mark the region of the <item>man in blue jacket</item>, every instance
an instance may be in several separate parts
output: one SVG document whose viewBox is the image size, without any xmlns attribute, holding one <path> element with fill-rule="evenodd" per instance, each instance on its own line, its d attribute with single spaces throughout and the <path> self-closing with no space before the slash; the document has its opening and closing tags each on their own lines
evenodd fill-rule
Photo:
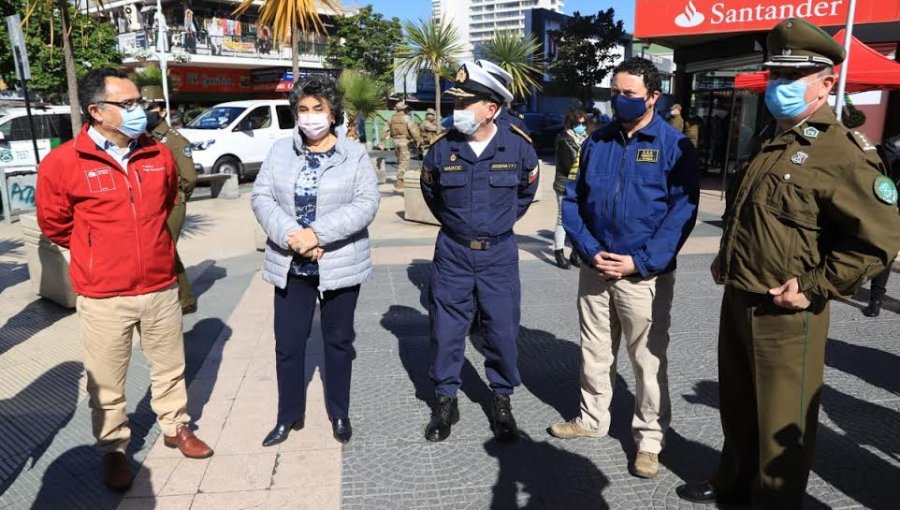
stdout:
<svg viewBox="0 0 900 510">
<path fill-rule="evenodd" d="M 636 376 L 636 397 L 632 427 L 638 453 L 630 471 L 636 476 L 650 478 L 657 474 L 659 454 L 671 414 L 667 382 L 667 350 L 676 256 L 694 227 L 699 199 L 699 177 L 694 149 L 686 137 L 653 111 L 662 91 L 658 70 L 650 61 L 634 57 L 615 67 L 611 88 L 615 120 L 594 132 L 583 144 L 578 174 L 569 177 L 563 208 L 563 225 L 584 263 L 581 267 L 578 295 L 582 350 L 581 411 L 579 418 L 551 426 L 550 433 L 559 438 L 600 437 L 607 435 L 610 423 L 609 405 L 611 400 L 620 338 L 624 339 Z"/>
</svg>

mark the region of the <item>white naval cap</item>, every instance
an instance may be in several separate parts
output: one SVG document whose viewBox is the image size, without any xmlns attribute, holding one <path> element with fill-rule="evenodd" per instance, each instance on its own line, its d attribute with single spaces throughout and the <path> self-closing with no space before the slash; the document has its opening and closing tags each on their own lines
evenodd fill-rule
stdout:
<svg viewBox="0 0 900 510">
<path fill-rule="evenodd" d="M 444 93 L 456 97 L 475 97 L 495 101 L 502 104 L 510 103 L 514 97 L 502 80 L 502 76 L 498 77 L 478 63 L 469 61 L 462 64 L 457 73 L 454 87 Z M 487 62 L 482 60 L 481 63 Z"/>
</svg>

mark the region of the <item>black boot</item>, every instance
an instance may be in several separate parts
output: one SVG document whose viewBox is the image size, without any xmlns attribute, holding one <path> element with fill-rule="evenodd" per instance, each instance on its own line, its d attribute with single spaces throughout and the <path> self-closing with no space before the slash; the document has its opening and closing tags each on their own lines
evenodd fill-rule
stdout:
<svg viewBox="0 0 900 510">
<path fill-rule="evenodd" d="M 451 426 L 459 421 L 459 415 L 457 399 L 449 396 L 439 396 L 433 409 L 431 419 L 426 428 L 425 437 L 428 441 L 437 442 L 443 441 L 448 438 L 451 432 Z"/>
<path fill-rule="evenodd" d="M 352 434 L 352 427 L 349 418 L 344 418 L 342 419 L 332 419 L 333 437 L 341 443 L 347 443 L 350 441 Z"/>
<path fill-rule="evenodd" d="M 580 264 L 580 259 L 576 251 L 573 249 L 570 255 L 569 259 L 570 265 L 576 267 L 580 267 L 581 263 Z"/>
<path fill-rule="evenodd" d="M 495 394 L 493 397 L 492 409 L 493 415 L 491 426 L 496 439 L 503 442 L 514 442 L 518 437 L 518 432 L 517 425 L 512 413 L 511 408 L 510 399 L 508 395 L 501 395 Z"/>
<path fill-rule="evenodd" d="M 865 316 L 870 317 L 879 317 L 882 304 L 882 300 L 879 298 L 871 299 L 867 307 L 862 312 Z"/>
<path fill-rule="evenodd" d="M 569 269 L 570 267 L 569 261 L 567 261 L 565 257 L 562 249 L 554 251 L 555 258 L 556 264 L 559 268 L 564 269 Z"/>
<path fill-rule="evenodd" d="M 292 424 L 277 424 L 265 438 L 262 444 L 265 447 L 274 446 L 286 440 L 289 434 L 290 430 L 299 430 L 303 428 L 304 424 L 304 419 L 302 416 L 300 419 Z"/>
</svg>

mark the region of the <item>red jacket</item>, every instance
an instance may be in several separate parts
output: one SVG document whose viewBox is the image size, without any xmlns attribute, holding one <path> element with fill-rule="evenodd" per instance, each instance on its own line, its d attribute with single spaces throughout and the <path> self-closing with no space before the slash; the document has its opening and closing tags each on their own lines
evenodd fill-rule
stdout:
<svg viewBox="0 0 900 510">
<path fill-rule="evenodd" d="M 165 146 L 147 136 L 141 136 L 127 163 L 128 173 L 89 137 L 86 125 L 75 138 L 50 152 L 39 165 L 36 201 L 37 216 L 42 233 L 54 243 L 71 249 L 70 274 L 74 291 L 81 295 L 94 298 L 139 295 L 161 290 L 175 282 L 175 254 L 174 243 L 166 226 L 166 219 L 173 206 L 178 188 L 177 173 L 173 157 Z"/>
</svg>

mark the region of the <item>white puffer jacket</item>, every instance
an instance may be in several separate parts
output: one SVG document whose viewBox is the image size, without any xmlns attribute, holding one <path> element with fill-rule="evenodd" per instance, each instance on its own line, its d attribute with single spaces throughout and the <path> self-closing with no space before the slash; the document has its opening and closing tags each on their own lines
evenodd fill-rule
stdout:
<svg viewBox="0 0 900 510">
<path fill-rule="evenodd" d="M 367 227 L 374 219 L 380 200 L 375 172 L 366 149 L 363 145 L 339 136 L 336 146 L 335 157 L 320 177 L 316 202 L 316 219 L 311 226 L 325 250 L 323 257 L 318 261 L 320 282 L 318 291 L 334 290 L 360 284 L 371 276 L 372 268 Z M 287 242 L 293 233 L 300 230 L 295 211 L 295 183 L 306 161 L 302 155 L 303 141 L 295 129 L 294 137 L 276 141 L 262 164 L 251 194 L 251 205 L 258 221 L 268 237 L 262 275 L 263 279 L 279 288 L 285 288 L 293 254 Z"/>
</svg>

